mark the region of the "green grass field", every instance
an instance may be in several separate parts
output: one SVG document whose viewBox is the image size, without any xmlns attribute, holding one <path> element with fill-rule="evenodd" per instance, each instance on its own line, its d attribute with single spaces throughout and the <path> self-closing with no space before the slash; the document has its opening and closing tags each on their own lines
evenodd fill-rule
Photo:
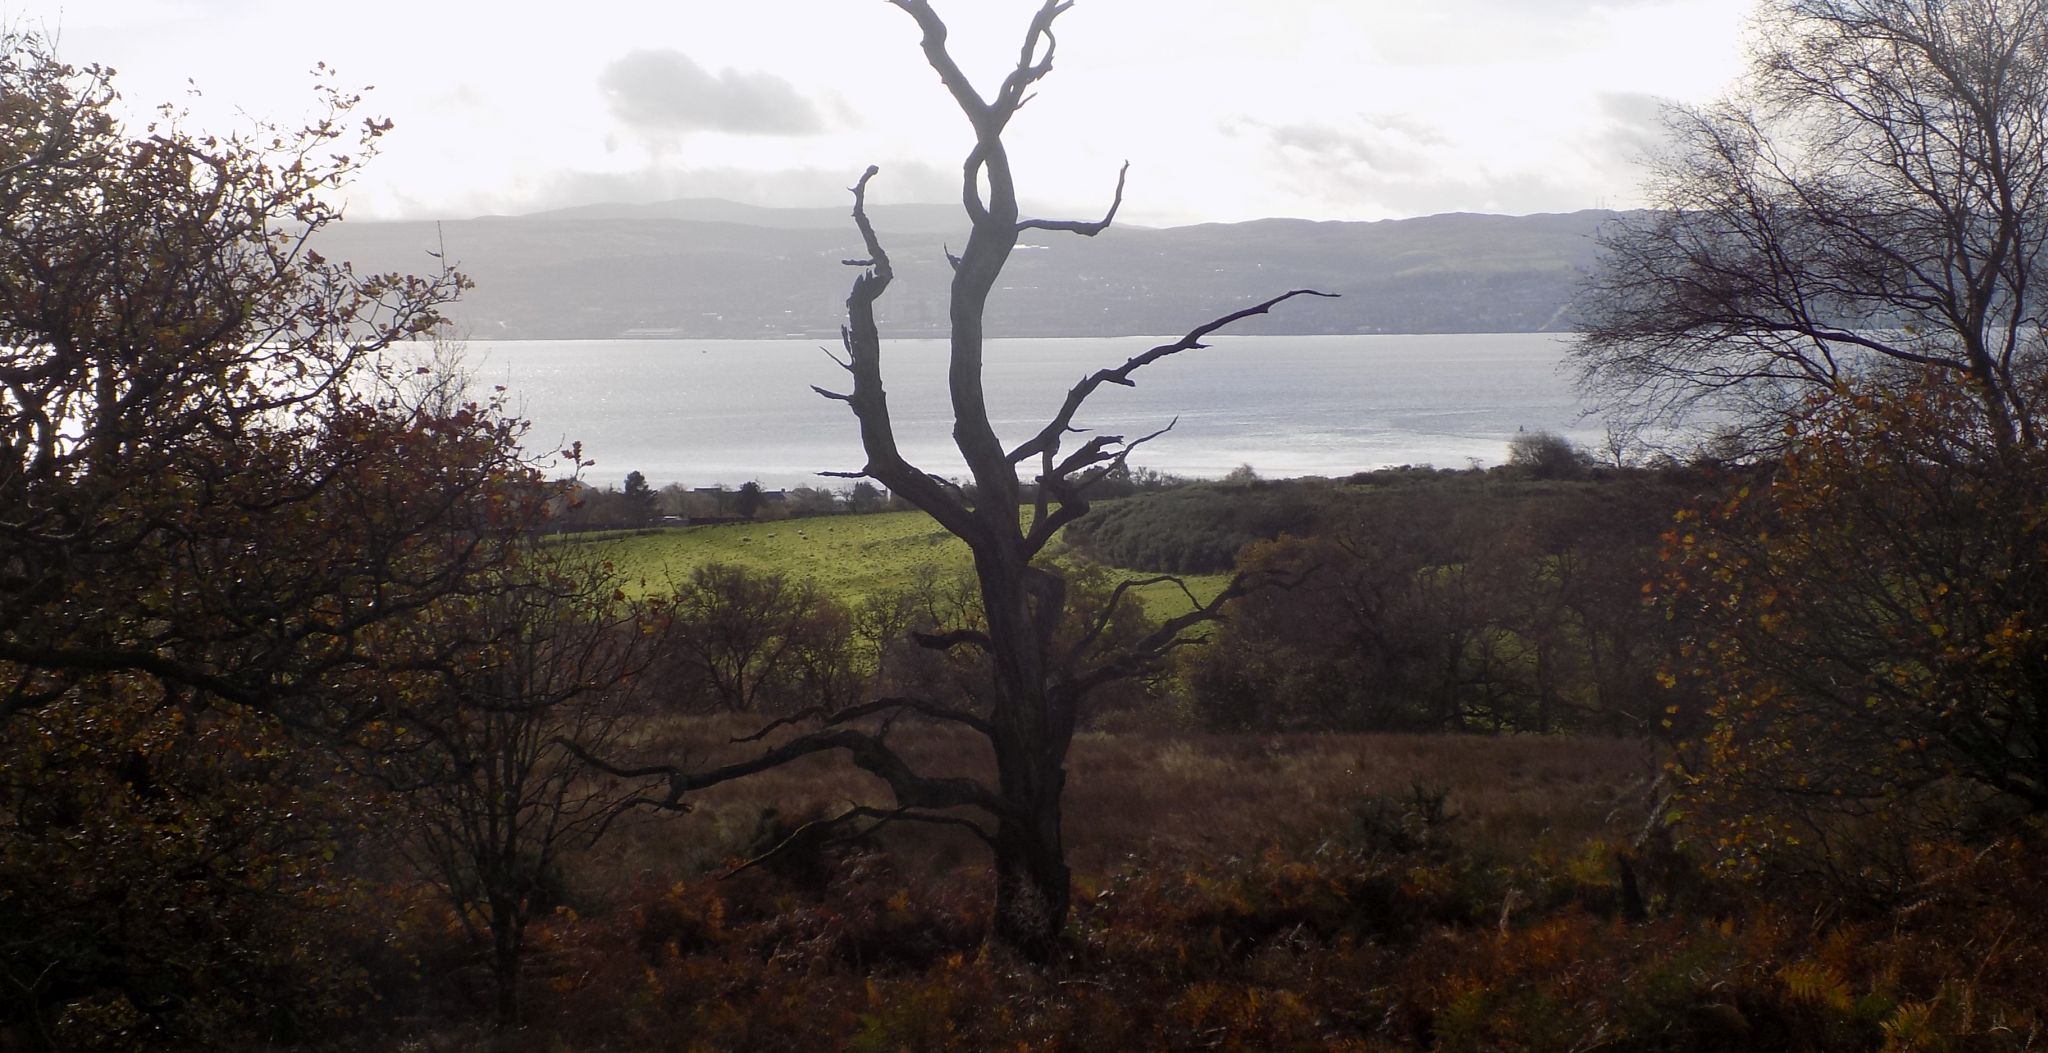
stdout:
<svg viewBox="0 0 2048 1053">
<path fill-rule="evenodd" d="M 679 527 L 621 536 L 616 534 L 569 541 L 611 561 L 632 586 L 647 593 L 663 591 L 701 564 L 726 563 L 811 581 L 849 606 L 912 583 L 925 568 L 944 576 L 967 571 L 971 561 L 965 545 L 920 511 L 776 520 L 749 524 Z M 1168 617 L 1189 609 L 1186 599 L 1171 584 L 1141 590 L 1140 595 L 1153 617 Z M 1228 580 L 1224 575 L 1188 576 L 1189 587 L 1204 601 L 1215 595 Z"/>
</svg>

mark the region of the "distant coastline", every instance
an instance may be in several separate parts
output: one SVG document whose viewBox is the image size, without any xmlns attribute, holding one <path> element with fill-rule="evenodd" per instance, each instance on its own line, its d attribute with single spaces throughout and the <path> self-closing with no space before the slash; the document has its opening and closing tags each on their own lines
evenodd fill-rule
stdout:
<svg viewBox="0 0 2048 1053">
<path fill-rule="evenodd" d="M 1550 334 L 1312 336 L 1268 334 L 1217 338 L 1214 346 L 1157 363 L 1139 375 L 1137 387 L 1099 391 L 1077 423 L 1099 434 L 1146 434 L 1173 423 L 1173 429 L 1139 451 L 1132 464 L 1190 477 L 1218 478 L 1247 463 L 1265 477 L 1334 476 L 1404 464 L 1458 468 L 1501 463 L 1510 440 L 1521 431 L 1551 431 L 1597 449 L 1605 427 L 1586 417 L 1563 364 L 1566 339 Z M 863 462 L 856 426 L 843 405 L 818 397 L 810 385 L 832 386 L 844 376 L 815 339 L 468 342 L 466 364 L 477 384 L 505 388 L 512 409 L 533 422 L 528 449 L 559 449 L 575 441 L 595 463 L 582 477 L 601 487 L 639 470 L 652 485 L 728 486 L 755 480 L 772 489 L 841 484 L 817 473 L 858 469 Z M 1079 376 L 1160 342 L 1154 337 L 999 339 L 989 345 L 986 374 L 994 425 L 1003 436 L 1035 432 Z M 899 441 L 914 463 L 943 476 L 965 475 L 950 438 L 944 340 L 907 338 L 892 341 L 884 366 Z"/>
<path fill-rule="evenodd" d="M 988 309 L 988 330 L 1020 338 L 1107 337 L 1181 332 L 1210 318 L 1289 288 L 1313 287 L 1343 294 L 1308 310 L 1246 320 L 1235 332 L 1298 335 L 1403 335 L 1560 332 L 1572 328 L 1571 299 L 1597 252 L 1596 233 L 1616 212 L 1524 216 L 1457 214 L 1371 223 L 1274 220 L 1168 228 L 1114 227 L 1094 239 L 1027 233 Z M 436 265 L 436 251 L 476 281 L 476 287 L 448 311 L 457 329 L 476 340 L 615 339 L 836 339 L 850 272 L 842 260 L 861 251 L 857 236 L 840 210 L 750 208 L 726 203 L 684 202 L 673 208 L 612 206 L 559 213 L 444 222 L 344 222 L 322 233 L 318 251 L 367 271 L 416 271 Z M 898 279 L 878 306 L 885 335 L 942 337 L 948 323 L 946 246 L 960 243 L 957 212 L 925 205 L 878 218 Z"/>
</svg>

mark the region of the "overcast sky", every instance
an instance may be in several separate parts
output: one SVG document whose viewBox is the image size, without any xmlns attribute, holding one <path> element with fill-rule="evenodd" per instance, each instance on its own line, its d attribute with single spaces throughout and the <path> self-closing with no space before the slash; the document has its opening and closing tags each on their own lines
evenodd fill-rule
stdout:
<svg viewBox="0 0 2048 1053">
<path fill-rule="evenodd" d="M 366 108 L 397 121 L 384 153 L 348 194 L 351 218 L 460 218 L 599 202 L 718 196 L 768 205 L 837 205 L 866 164 L 881 165 L 874 201 L 954 201 L 967 128 L 921 55 L 911 17 L 880 0 L 578 0 L 573 3 L 363 0 L 330 5 L 269 0 L 0 0 L 6 22 L 56 31 L 66 60 L 113 65 L 129 104 L 189 101 L 200 124 L 228 126 L 237 110 L 284 120 L 310 113 L 310 67 L 324 60 L 351 86 L 373 85 Z M 1703 101 L 1725 90 L 1738 73 L 1748 0 L 1080 0 L 1058 21 L 1058 60 L 1008 135 L 1023 197 L 1039 213 L 1100 214 L 1122 160 L 1132 163 L 1125 218 L 1150 225 L 1279 216 L 1369 220 L 1456 211 L 1524 213 L 1635 205 L 1636 158 L 1655 137 L 1659 99 Z M 953 30 L 953 52 L 986 94 L 1011 66 L 1036 0 L 933 0 Z"/>
</svg>

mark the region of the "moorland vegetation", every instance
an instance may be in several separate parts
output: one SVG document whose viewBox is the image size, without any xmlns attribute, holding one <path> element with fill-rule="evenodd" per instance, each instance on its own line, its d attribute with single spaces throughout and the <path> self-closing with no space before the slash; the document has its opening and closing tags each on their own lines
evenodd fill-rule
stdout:
<svg viewBox="0 0 2048 1053">
<path fill-rule="evenodd" d="M 0 805 L 0 1049 L 1610 1049 L 2033 1049 L 2048 1041 L 2043 816 L 2048 810 L 2048 525 L 2035 310 L 2048 121 L 2048 4 L 2002 0 L 1796 0 L 1759 53 L 1751 104 L 1689 114 L 1662 178 L 1667 208 L 1616 234 L 1586 299 L 1588 379 L 1646 411 L 1710 403 L 1735 423 L 1710 459 L 1603 465 L 1549 436 L 1526 437 L 1503 469 L 1138 487 L 1123 439 L 1065 431 L 1089 391 L 1198 346 L 1242 310 L 1084 382 L 1042 431 L 1007 450 L 988 435 L 977 382 L 954 385 L 971 480 L 922 476 L 890 444 L 872 308 L 892 274 L 858 195 L 846 393 L 878 483 L 924 510 L 567 538 L 549 533 L 577 499 L 520 451 L 520 422 L 446 373 L 394 370 L 379 350 L 431 334 L 461 277 L 366 274 L 308 251 L 333 193 L 390 128 L 326 89 L 309 125 L 222 139 L 185 132 L 174 113 L 138 134 L 113 119 L 110 74 L 65 65 L 34 35 L 8 34 L 0 75 Z M 1000 132 L 1052 64 L 1050 0 L 993 100 L 966 85 L 924 0 L 899 0 L 975 133 L 964 187 L 975 232 L 957 262 L 955 373 L 973 380 L 982 301 L 1021 228 L 1088 234 L 1110 223 L 1019 220 Z M 616 502 L 645 521 L 656 498 L 639 479 Z"/>
</svg>

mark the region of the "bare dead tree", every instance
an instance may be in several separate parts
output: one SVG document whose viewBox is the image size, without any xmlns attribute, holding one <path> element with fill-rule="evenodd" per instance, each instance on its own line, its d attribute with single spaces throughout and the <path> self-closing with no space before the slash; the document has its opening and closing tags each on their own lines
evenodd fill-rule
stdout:
<svg viewBox="0 0 2048 1053">
<path fill-rule="evenodd" d="M 1610 406 L 1668 420 L 1702 407 L 1774 429 L 1803 396 L 1880 368 L 1951 376 L 1975 390 L 1988 427 L 2004 442 L 2031 441 L 2030 409 L 2020 375 L 2042 353 L 2039 293 L 2048 243 L 2048 4 L 2038 0 L 1779 0 L 1766 15 L 1745 93 L 1712 107 L 1670 111 L 1676 146 L 1653 164 L 1649 189 L 1656 209 L 1627 219 L 1602 237 L 1606 257 L 1579 300 L 1585 334 L 1576 352 L 1583 378 Z"/>
<path fill-rule="evenodd" d="M 947 28 L 926 0 L 889 0 L 917 21 L 926 57 L 968 120 L 975 139 L 963 166 L 963 203 L 973 231 L 953 263 L 949 376 L 955 442 L 971 473 L 972 489 L 943 480 L 909 461 L 898 448 L 884 386 L 883 351 L 874 306 L 893 280 L 892 264 L 865 211 L 871 166 L 853 188 L 853 217 L 867 254 L 847 263 L 861 270 L 852 287 L 843 338 L 851 389 L 819 393 L 848 404 L 858 422 L 868 463 L 860 471 L 828 474 L 874 480 L 930 514 L 971 549 L 986 628 L 927 636 L 926 647 L 975 651 L 987 662 L 989 691 L 979 702 L 889 697 L 802 718 L 813 727 L 752 759 L 703 772 L 656 766 L 619 774 L 667 774 L 672 797 L 816 753 L 839 750 L 887 784 L 896 801 L 892 808 L 856 807 L 824 824 L 859 830 L 902 820 L 966 828 L 990 847 L 994 861 L 995 939 L 1036 961 L 1050 958 L 1069 912 L 1070 876 L 1065 860 L 1061 807 L 1067 755 L 1084 699 L 1098 687 L 1154 669 L 1199 624 L 1215 619 L 1224 605 L 1252 585 L 1243 578 L 1113 654 L 1094 654 L 1103 628 L 1129 589 L 1120 587 L 1095 624 L 1055 641 L 1069 606 L 1066 580 L 1039 558 L 1060 529 L 1088 512 L 1090 489 L 1124 465 L 1131 451 L 1154 436 L 1093 435 L 1067 450 L 1080 407 L 1103 384 L 1131 386 L 1137 370 L 1177 353 L 1203 348 L 1210 334 L 1297 296 L 1331 294 L 1297 289 L 1216 318 L 1173 340 L 1080 380 L 1041 429 L 1014 446 L 1006 446 L 991 426 L 983 389 L 984 307 L 1022 231 L 1042 230 L 1093 236 L 1108 228 L 1123 200 L 1122 173 L 1109 211 L 1097 222 L 1021 218 L 1003 131 L 1053 65 L 1053 21 L 1072 6 L 1070 0 L 1045 0 L 1029 23 L 1019 57 L 991 99 L 981 96 L 947 50 Z M 890 722 L 907 714 L 985 735 L 994 755 L 996 781 L 921 775 L 887 744 Z M 1019 512 L 1027 470 L 1037 483 L 1028 522 Z"/>
</svg>

